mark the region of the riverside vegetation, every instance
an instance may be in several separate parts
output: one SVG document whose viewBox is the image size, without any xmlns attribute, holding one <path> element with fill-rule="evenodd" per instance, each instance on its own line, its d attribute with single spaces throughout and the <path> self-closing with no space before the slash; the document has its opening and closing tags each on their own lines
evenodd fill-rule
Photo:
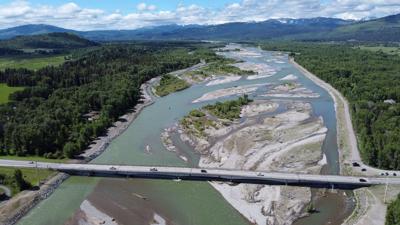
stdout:
<svg viewBox="0 0 400 225">
<path fill-rule="evenodd" d="M 400 223 L 400 196 L 398 196 L 397 199 L 390 204 L 387 211 L 385 225 L 399 225 Z"/>
<path fill-rule="evenodd" d="M 352 114 L 352 119 L 358 138 L 358 142 L 362 157 L 369 164 L 379 168 L 396 170 L 400 169 L 400 124 L 400 73 L 400 56 L 379 51 L 364 50 L 347 45 L 304 43 L 266 43 L 263 47 L 269 50 L 279 50 L 293 52 L 289 54 L 300 64 L 308 70 L 327 82 L 344 94 L 349 101 Z M 386 216 L 386 225 L 391 225 L 400 224 L 400 196 L 389 205 Z"/>
<path fill-rule="evenodd" d="M 39 172 L 33 169 L 24 169 L 4 168 L 0 168 L 0 183 L 11 189 L 12 196 L 20 192 L 25 190 L 30 189 L 35 185 L 36 185 L 41 181 L 45 179 L 54 172 L 47 170 L 42 170 Z"/>
<path fill-rule="evenodd" d="M 213 60 L 208 62 L 208 64 L 201 68 L 191 71 L 183 73 L 182 77 L 169 74 L 163 76 L 160 80 L 159 85 L 155 87 L 155 93 L 159 96 L 165 96 L 171 93 L 183 90 L 190 87 L 191 84 L 203 81 L 214 76 L 233 75 L 240 75 L 238 76 L 246 75 L 250 75 L 257 74 L 253 71 L 249 70 L 243 70 L 231 64 L 238 62 L 235 60 L 223 57 L 218 57 Z"/>
<path fill-rule="evenodd" d="M 251 75 L 256 74 L 256 72 L 249 70 L 243 70 L 232 64 L 237 63 L 239 62 L 237 60 L 221 57 L 216 60 L 212 62 L 207 64 L 207 65 L 200 69 L 188 72 L 184 74 L 183 79 L 187 80 L 190 83 L 194 83 L 203 81 L 214 76 L 235 75 L 243 76 L 246 75 Z"/>
<path fill-rule="evenodd" d="M 291 54 L 299 64 L 329 83 L 343 94 L 349 101 L 354 125 L 358 138 L 358 142 L 362 156 L 366 163 L 372 166 L 387 169 L 400 170 L 400 107 L 400 56 L 394 55 L 389 55 L 382 52 L 374 52 L 357 49 L 350 45 L 326 44 L 304 43 L 265 43 L 262 48 L 269 50 L 279 50 L 291 52 Z"/>
<path fill-rule="evenodd" d="M 237 99 L 223 102 L 217 102 L 211 105 L 207 105 L 203 107 L 199 110 L 197 109 L 193 110 L 186 116 L 180 121 L 181 126 L 188 131 L 194 131 L 190 134 L 200 137 L 204 136 L 204 130 L 208 127 L 212 127 L 216 128 L 218 126 L 215 121 L 211 120 L 207 117 L 206 112 L 220 119 L 227 120 L 226 122 L 229 122 L 239 118 L 241 112 L 242 106 L 247 105 L 254 100 L 249 99 L 247 95 L 243 95 Z M 192 127 L 195 129 L 190 129 Z"/>
<path fill-rule="evenodd" d="M 165 96 L 169 94 L 174 92 L 183 90 L 189 87 L 191 85 L 184 80 L 172 75 L 167 75 L 163 76 L 160 81 L 160 83 L 156 88 L 156 94 L 159 96 Z"/>
<path fill-rule="evenodd" d="M 210 44 L 187 42 L 153 42 L 151 43 L 119 44 L 109 44 L 81 54 L 79 58 L 66 62 L 59 66 L 49 66 L 38 70 L 20 69 L 6 69 L 0 72 L 0 82 L 13 87 L 25 87 L 25 89 L 14 93 L 10 95 L 11 102 L 0 106 L 0 154 L 5 155 L 30 156 L 35 155 L 50 158 L 74 157 L 87 147 L 95 137 L 100 135 L 116 120 L 139 102 L 141 97 L 140 88 L 141 84 L 154 77 L 197 64 L 203 59 L 210 62 L 220 59 L 209 47 L 216 47 Z M 87 118 L 87 113 L 93 116 Z"/>
</svg>

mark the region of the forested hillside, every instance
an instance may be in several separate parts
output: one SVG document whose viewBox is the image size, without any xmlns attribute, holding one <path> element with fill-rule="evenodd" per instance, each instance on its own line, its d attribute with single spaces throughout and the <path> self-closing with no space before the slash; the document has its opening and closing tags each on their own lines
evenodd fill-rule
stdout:
<svg viewBox="0 0 400 225">
<path fill-rule="evenodd" d="M 0 30 L 0 39 L 9 39 L 13 38 L 17 36 L 35 35 L 44 34 L 58 32 L 71 32 L 74 30 L 69 30 L 54 26 L 50 25 L 42 24 L 29 24 L 27 25 L 23 25 L 9 28 Z"/>
<path fill-rule="evenodd" d="M 339 27 L 333 31 L 326 33 L 321 36 L 321 40 L 329 40 L 344 41 L 348 40 L 369 41 L 395 42 L 400 42 L 400 14 L 397 14 L 369 21 L 356 23 L 345 26 Z"/>
<path fill-rule="evenodd" d="M 156 76 L 187 67 L 199 63 L 201 59 L 212 60 L 218 57 L 202 44 L 179 42 L 175 43 L 125 44 L 107 45 L 84 54 L 77 60 L 69 61 L 58 67 L 47 67 L 35 71 L 24 69 L 8 69 L 0 72 L 0 83 L 6 83 L 10 86 L 22 86 L 27 87 L 22 91 L 12 94 L 12 102 L 0 106 L 0 153 L 6 155 L 37 155 L 52 158 L 58 158 L 63 156 L 72 157 L 83 149 L 97 136 L 104 132 L 107 127 L 120 116 L 139 102 L 140 97 L 139 88 L 142 83 Z M 99 116 L 91 122 L 84 115 L 91 112 L 97 112 Z"/>
<path fill-rule="evenodd" d="M 5 49 L 21 50 L 34 49 L 53 49 L 62 50 L 67 49 L 69 50 L 79 48 L 83 48 L 97 46 L 98 43 L 82 38 L 74 34 L 66 33 L 48 33 L 50 34 L 45 34 L 29 36 L 19 36 L 8 40 L 4 40 L 0 41 L 0 48 Z"/>
<path fill-rule="evenodd" d="M 363 159 L 372 166 L 387 169 L 400 169 L 400 57 L 396 55 L 389 55 L 382 52 L 374 52 L 356 49 L 351 46 L 341 45 L 321 44 L 289 43 L 268 43 L 263 45 L 264 49 L 273 50 L 280 50 L 296 52 L 295 60 L 310 71 L 334 86 L 337 89 L 349 100 L 355 129 L 358 137 L 359 146 Z"/>
<path fill-rule="evenodd" d="M 355 41 L 353 40 L 372 42 L 400 42 L 400 14 L 385 17 L 367 21 L 359 21 L 320 17 L 312 18 L 287 19 L 283 18 L 279 19 L 272 19 L 256 22 L 236 22 L 212 25 L 181 25 L 173 24 L 151 27 L 146 27 L 134 30 L 99 30 L 85 31 L 69 30 L 57 27 L 46 25 L 26 25 L 0 30 L 0 39 L 12 38 L 20 35 L 24 35 L 28 36 L 38 34 L 45 34 L 55 32 L 65 32 L 77 35 L 84 38 L 97 41 L 115 41 L 138 40 L 218 40 L 241 41 L 248 41 L 272 39 L 277 40 L 293 40 L 336 41 Z"/>
</svg>

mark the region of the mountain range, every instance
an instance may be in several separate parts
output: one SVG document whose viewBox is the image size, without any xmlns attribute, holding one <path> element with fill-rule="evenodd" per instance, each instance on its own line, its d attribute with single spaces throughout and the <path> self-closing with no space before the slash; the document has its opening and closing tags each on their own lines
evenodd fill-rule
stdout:
<svg viewBox="0 0 400 225">
<path fill-rule="evenodd" d="M 87 39 L 97 41 L 147 40 L 228 40 L 243 41 L 275 39 L 300 40 L 341 41 L 355 40 L 360 41 L 389 41 L 396 42 L 400 41 L 400 14 L 364 21 L 345 20 L 333 18 L 322 18 L 324 17 L 301 19 L 272 19 L 260 22 L 243 22 L 229 23 L 217 25 L 169 25 L 143 28 L 134 30 L 109 30 L 77 31 L 44 24 L 30 25 L 26 25 L 0 30 L 0 39 L 9 39 L 18 36 L 34 35 L 57 32 L 63 32 L 72 33 Z"/>
</svg>

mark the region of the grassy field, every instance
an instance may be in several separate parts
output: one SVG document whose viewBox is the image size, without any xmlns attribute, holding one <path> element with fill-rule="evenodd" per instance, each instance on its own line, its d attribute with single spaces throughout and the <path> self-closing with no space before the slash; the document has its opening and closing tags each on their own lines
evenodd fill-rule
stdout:
<svg viewBox="0 0 400 225">
<path fill-rule="evenodd" d="M 18 156 L 0 156 L 0 159 L 5 160 L 13 160 L 30 161 L 46 162 L 57 163 L 65 163 L 69 160 L 67 158 L 63 159 L 48 159 L 43 157 L 35 156 L 28 156 L 24 157 Z"/>
<path fill-rule="evenodd" d="M 56 66 L 61 64 L 65 62 L 65 56 L 63 55 L 58 55 L 60 56 L 42 57 L 27 58 L 19 57 L 10 58 L 12 57 L 2 58 L 0 58 L 0 70 L 3 70 L 7 68 L 25 68 L 35 70 L 51 65 Z"/>
<path fill-rule="evenodd" d="M 3 104 L 8 102 L 9 100 L 9 95 L 17 91 L 23 90 L 23 87 L 10 87 L 7 85 L 3 83 L 0 83 L 0 104 Z"/>
<path fill-rule="evenodd" d="M 48 170 L 42 170 L 30 169 L 22 168 L 20 169 L 23 175 L 24 179 L 34 186 L 38 185 L 39 181 L 43 181 L 44 180 L 53 174 L 57 173 L 56 172 Z M 9 168 L 4 167 L 0 168 L 0 174 L 4 175 L 8 177 L 14 177 L 14 173 L 16 169 L 17 168 Z M 17 186 L 8 183 L 4 184 L 4 185 L 10 188 L 12 192 L 12 195 L 18 194 L 19 190 L 15 187 Z"/>
<path fill-rule="evenodd" d="M 358 48 L 362 50 L 366 50 L 376 52 L 381 51 L 387 54 L 394 55 L 400 55 L 400 47 L 394 47 L 376 46 L 360 46 L 356 48 Z"/>
</svg>

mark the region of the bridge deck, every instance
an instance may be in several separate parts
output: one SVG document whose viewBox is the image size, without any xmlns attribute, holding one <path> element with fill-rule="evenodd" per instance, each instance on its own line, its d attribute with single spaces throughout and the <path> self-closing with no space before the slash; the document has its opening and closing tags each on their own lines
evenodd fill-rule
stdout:
<svg viewBox="0 0 400 225">
<path fill-rule="evenodd" d="M 208 169 L 194 168 L 172 167 L 127 166 L 115 165 L 76 164 L 49 163 L 39 162 L 20 161 L 8 160 L 0 160 L 0 166 L 7 167 L 29 168 L 50 169 L 55 170 L 73 175 L 84 176 L 117 177 L 123 177 L 157 179 L 173 179 L 192 180 L 219 181 L 239 183 L 248 183 L 274 185 L 280 185 L 301 186 L 323 188 L 352 189 L 374 185 L 385 184 L 400 184 L 400 178 L 366 177 L 337 176 L 331 175 L 317 175 L 305 174 L 250 171 L 231 170 L 221 169 Z"/>
</svg>

